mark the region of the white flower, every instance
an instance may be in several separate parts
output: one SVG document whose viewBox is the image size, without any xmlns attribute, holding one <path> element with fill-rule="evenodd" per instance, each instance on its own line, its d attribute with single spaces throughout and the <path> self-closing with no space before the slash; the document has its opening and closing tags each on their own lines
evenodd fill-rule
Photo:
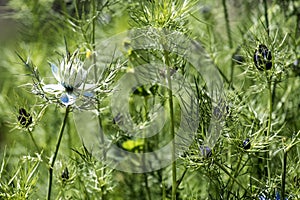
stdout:
<svg viewBox="0 0 300 200">
<path fill-rule="evenodd" d="M 58 84 L 49 84 L 42 86 L 45 93 L 55 94 L 56 97 L 59 98 L 60 102 L 66 106 L 74 105 L 79 106 L 75 103 L 80 100 L 84 104 L 90 102 L 94 95 L 94 91 L 97 85 L 87 83 L 87 77 L 89 70 L 84 70 L 84 64 L 78 57 L 78 51 L 76 51 L 71 55 L 67 55 L 61 62 L 59 67 L 52 63 L 50 63 L 51 70 L 53 75 L 58 82 Z"/>
</svg>

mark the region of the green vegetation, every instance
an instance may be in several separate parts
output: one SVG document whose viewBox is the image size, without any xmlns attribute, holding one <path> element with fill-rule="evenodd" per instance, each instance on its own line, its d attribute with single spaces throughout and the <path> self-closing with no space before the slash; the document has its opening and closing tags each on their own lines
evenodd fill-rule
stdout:
<svg viewBox="0 0 300 200">
<path fill-rule="evenodd" d="M 212 0 L 41 0 L 9 0 L 0 6 L 0 43 L 1 47 L 0 64 L 0 199 L 143 199 L 147 200 L 166 199 L 202 199 L 260 199 L 300 199 L 300 87 L 300 2 L 296 0 Z"/>
</svg>

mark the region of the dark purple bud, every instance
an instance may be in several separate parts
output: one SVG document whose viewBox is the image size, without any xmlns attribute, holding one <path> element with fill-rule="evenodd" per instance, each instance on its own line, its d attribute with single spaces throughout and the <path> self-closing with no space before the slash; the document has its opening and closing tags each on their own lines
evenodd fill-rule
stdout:
<svg viewBox="0 0 300 200">
<path fill-rule="evenodd" d="M 32 117 L 24 108 L 20 108 L 19 111 L 18 120 L 19 122 L 22 126 L 27 128 L 32 122 Z"/>
<path fill-rule="evenodd" d="M 122 123 L 123 121 L 123 115 L 120 113 L 118 113 L 113 119 L 113 123 L 115 124 L 119 124 L 120 125 L 124 123 Z"/>
<path fill-rule="evenodd" d="M 63 171 L 61 176 L 63 180 L 68 180 L 69 178 L 69 174 L 67 166 Z"/>
<path fill-rule="evenodd" d="M 280 194 L 278 191 L 276 191 L 275 196 L 275 200 L 280 200 L 281 199 Z"/>
<path fill-rule="evenodd" d="M 200 146 L 200 151 L 201 149 L 202 156 L 208 158 L 212 156 L 212 150 L 207 146 Z"/>
<path fill-rule="evenodd" d="M 243 143 L 243 148 L 246 150 L 250 149 L 251 146 L 250 139 L 248 138 L 244 140 Z"/>
<path fill-rule="evenodd" d="M 222 113 L 220 108 L 218 107 L 214 107 L 213 111 L 213 115 L 218 119 L 220 119 L 222 117 L 223 113 Z"/>
<path fill-rule="evenodd" d="M 272 67 L 272 57 L 271 52 L 264 44 L 260 44 L 258 48 L 255 52 L 253 57 L 255 65 L 257 69 L 262 71 L 265 70 L 270 70 Z"/>
<path fill-rule="evenodd" d="M 213 115 L 216 119 L 220 120 L 222 118 L 226 117 L 229 113 L 229 107 L 223 103 L 219 103 L 216 107 L 213 108 Z"/>
</svg>

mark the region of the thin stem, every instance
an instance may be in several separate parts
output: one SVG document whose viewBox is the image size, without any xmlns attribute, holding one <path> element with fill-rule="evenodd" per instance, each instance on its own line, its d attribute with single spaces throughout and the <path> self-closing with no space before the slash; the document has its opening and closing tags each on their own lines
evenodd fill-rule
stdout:
<svg viewBox="0 0 300 200">
<path fill-rule="evenodd" d="M 70 112 L 70 106 L 66 107 L 66 110 L 63 122 L 62 123 L 59 133 L 58 140 L 57 138 L 56 148 L 54 154 L 52 158 L 51 163 L 49 170 L 49 177 L 48 194 L 47 199 L 50 200 L 51 196 L 52 183 L 53 175 L 53 169 L 55 162 L 56 158 L 58 154 L 59 149 L 63 134 L 67 120 L 69 112 Z"/>
<path fill-rule="evenodd" d="M 98 80 L 97 72 L 96 61 L 96 55 L 94 54 L 96 46 L 95 41 L 95 35 L 96 21 L 97 17 L 96 19 L 96 2 L 97 1 L 93 0 L 93 15 L 92 30 L 92 48 L 94 69 L 95 80 L 96 84 Z"/>
<path fill-rule="evenodd" d="M 249 192 L 236 178 L 232 175 L 231 174 L 225 167 L 218 162 L 216 161 L 213 162 L 224 171 L 232 180 L 238 184 L 241 188 L 245 190 L 246 193 L 250 193 Z"/>
<path fill-rule="evenodd" d="M 97 12 L 97 1 L 95 0 L 92 1 L 93 6 L 92 13 L 93 17 L 92 26 L 92 49 L 93 55 L 92 60 L 93 58 L 94 71 L 95 81 L 97 84 L 98 80 L 97 69 L 96 63 L 97 65 L 96 56 L 94 53 L 96 50 L 95 34 L 96 30 L 96 24 L 97 16 L 96 18 Z M 106 149 L 105 144 L 104 137 L 103 133 L 100 133 L 100 135 L 103 151 L 102 150 L 104 164 L 106 160 Z M 98 116 L 98 121 L 100 129 L 101 132 L 102 130 L 102 120 L 100 112 L 101 104 L 100 106 L 100 101 L 97 97 L 97 109 L 99 113 Z M 101 186 L 102 193 L 101 194 L 101 200 L 105 200 L 106 199 L 104 191 L 105 189 L 105 185 Z M 107 168 L 103 167 L 101 173 L 102 177 L 104 177 L 106 173 L 106 169 Z M 99 96 L 99 94 L 96 95 Z"/>
<path fill-rule="evenodd" d="M 226 26 L 227 35 L 228 39 L 228 44 L 231 49 L 233 48 L 232 36 L 231 35 L 231 30 L 229 21 L 229 17 L 227 9 L 226 0 L 222 0 L 223 9 L 224 11 L 224 15 Z M 230 85 L 232 84 L 234 71 L 234 64 L 232 60 L 231 62 L 230 79 Z"/>
<path fill-rule="evenodd" d="M 162 200 L 165 200 L 166 198 L 166 188 L 164 180 L 161 180 L 162 188 Z"/>
<path fill-rule="evenodd" d="M 151 193 L 150 188 L 148 182 L 148 178 L 147 173 L 144 173 L 144 177 L 145 187 L 147 195 L 148 198 L 146 199 L 151 200 L 152 198 L 151 197 Z"/>
<path fill-rule="evenodd" d="M 176 157 L 175 152 L 176 154 L 175 141 L 175 135 L 174 116 L 173 102 L 172 85 L 170 71 L 170 63 L 169 58 L 169 54 L 165 49 L 164 54 L 165 61 L 167 72 L 168 90 L 169 102 L 170 112 L 171 126 L 170 133 L 171 131 L 172 141 L 172 162 L 173 160 L 172 167 L 172 200 L 176 200 L 177 181 L 176 178 Z"/>
<path fill-rule="evenodd" d="M 228 42 L 230 48 L 234 47 L 233 46 L 231 34 L 231 30 L 230 26 L 228 13 L 226 4 L 226 0 L 222 0 L 223 10 L 224 8 L 224 14 L 226 26 L 226 28 L 228 40 L 229 44 Z"/>
<path fill-rule="evenodd" d="M 288 152 L 285 148 L 284 151 L 283 159 L 282 172 L 282 180 L 281 195 L 283 200 L 285 199 L 285 189 L 286 173 L 287 158 L 287 154 Z"/>
<path fill-rule="evenodd" d="M 176 187 L 178 190 L 178 188 L 182 181 L 188 169 L 189 168 L 185 168 L 185 169 L 179 180 L 178 179 Z"/>
<path fill-rule="evenodd" d="M 166 187 L 165 182 L 163 178 L 164 177 L 164 173 L 163 169 L 161 169 L 159 170 L 160 176 L 160 180 L 162 187 L 161 192 L 162 196 L 162 200 L 165 200 L 166 198 Z M 158 133 L 158 136 L 156 140 L 157 147 L 160 146 L 158 145 L 160 140 L 159 141 L 160 137 Z"/>
<path fill-rule="evenodd" d="M 148 144 L 146 140 L 146 133 L 144 129 L 143 134 L 143 151 L 144 153 L 142 157 L 142 162 L 144 168 L 146 164 L 146 162 L 145 154 L 148 150 Z M 148 183 L 148 177 L 147 173 L 144 173 L 144 179 L 145 187 L 147 195 L 148 198 L 146 199 L 150 200 L 152 199 L 151 195 L 151 191 Z M 145 108 L 144 112 L 143 121 L 147 121 L 148 119 L 148 104 L 147 97 L 144 97 L 144 108 Z"/>
<path fill-rule="evenodd" d="M 99 131 L 101 143 L 102 143 L 101 145 L 103 149 L 102 152 L 103 160 L 105 164 L 106 161 L 106 148 L 105 143 L 104 136 L 103 134 L 105 133 L 101 133 L 102 129 L 102 122 L 101 113 L 99 112 L 98 117 L 98 121 L 100 129 Z M 105 197 L 104 191 L 105 189 L 105 185 L 104 185 L 102 186 L 101 187 L 102 192 L 101 195 L 101 200 L 107 199 Z M 105 177 L 106 172 L 106 168 L 104 167 L 103 166 L 101 173 L 102 177 Z M 100 111 L 101 106 L 100 103 L 99 99 L 97 97 L 97 110 Z"/>
<path fill-rule="evenodd" d="M 264 2 L 264 12 L 266 24 L 266 30 L 269 37 L 269 24 L 268 13 L 268 9 L 267 0 L 262 1 Z"/>
<path fill-rule="evenodd" d="M 28 132 L 30 136 L 33 143 L 34 143 L 35 147 L 39 153 L 40 151 L 40 149 L 37 144 L 33 136 L 32 131 L 28 129 Z"/>
<path fill-rule="evenodd" d="M 274 101 L 275 100 L 276 90 L 276 86 L 278 82 L 276 80 L 273 85 L 272 96 L 272 105 Z"/>
<path fill-rule="evenodd" d="M 236 178 L 237 177 L 238 177 L 240 167 L 242 159 L 242 156 L 239 160 L 238 158 L 238 163 L 236 169 L 236 170 L 233 176 Z M 233 183 L 234 182 L 232 182 L 228 184 L 228 188 L 229 188 L 228 192 L 228 196 L 229 198 L 229 193 L 232 191 Z"/>
<path fill-rule="evenodd" d="M 272 118 L 273 106 L 273 98 L 272 85 L 271 78 L 268 78 L 268 82 L 269 98 L 269 116 L 267 132 L 267 139 L 269 139 L 271 131 Z M 270 160 L 269 161 L 270 157 L 270 153 L 268 150 L 267 159 L 267 167 L 268 179 L 270 182 L 271 177 Z"/>
</svg>

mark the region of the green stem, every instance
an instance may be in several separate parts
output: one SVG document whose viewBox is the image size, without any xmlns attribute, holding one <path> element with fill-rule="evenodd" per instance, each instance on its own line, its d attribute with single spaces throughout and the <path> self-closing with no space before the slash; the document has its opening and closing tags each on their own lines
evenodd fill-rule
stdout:
<svg viewBox="0 0 300 200">
<path fill-rule="evenodd" d="M 229 47 L 232 48 L 233 46 L 231 34 L 230 24 L 229 21 L 229 17 L 226 4 L 226 0 L 222 0 L 223 7 L 224 11 L 224 14 L 226 26 L 227 35 L 229 44 Z"/>
<path fill-rule="evenodd" d="M 269 116 L 267 132 L 267 140 L 269 139 L 271 131 L 272 118 L 273 106 L 273 100 L 272 85 L 271 78 L 268 78 L 268 82 L 269 98 Z M 271 181 L 271 177 L 270 160 L 270 150 L 268 147 L 269 151 L 268 149 L 267 160 L 267 166 L 268 180 Z"/>
<path fill-rule="evenodd" d="M 162 200 L 165 200 L 166 198 L 166 187 L 164 181 L 162 181 Z"/>
<path fill-rule="evenodd" d="M 94 53 L 96 50 L 95 34 L 96 28 L 96 24 L 97 16 L 96 18 L 97 12 L 97 1 L 93 0 L 92 3 L 93 7 L 92 12 L 93 16 L 92 27 L 92 48 L 93 58 L 92 56 L 94 67 L 94 71 L 95 81 L 97 84 L 98 80 L 97 69 L 96 63 L 97 65 L 96 56 Z M 104 137 L 103 133 L 100 133 L 100 135 L 103 151 L 102 150 L 104 164 L 106 160 L 106 149 L 105 144 Z M 98 121 L 100 129 L 101 132 L 102 130 L 102 120 L 100 112 L 100 109 L 101 107 L 99 99 L 97 97 L 97 109 L 99 113 L 98 116 Z M 106 198 L 105 191 L 104 193 L 105 187 L 105 185 L 104 184 L 101 188 L 102 191 L 101 196 L 101 200 L 105 200 Z M 103 167 L 101 173 L 102 177 L 104 177 L 106 173 L 106 169 L 107 168 Z M 96 95 L 99 96 L 99 94 Z"/>
<path fill-rule="evenodd" d="M 287 158 L 287 154 L 288 152 L 285 148 L 284 151 L 283 161 L 282 172 L 282 180 L 281 195 L 283 200 L 285 199 L 285 189 L 286 173 Z"/>
<path fill-rule="evenodd" d="M 176 157 L 175 152 L 176 154 L 175 141 L 175 134 L 174 115 L 173 101 L 172 86 L 170 71 L 170 67 L 169 54 L 165 49 L 164 54 L 165 61 L 167 72 L 168 90 L 169 102 L 170 112 L 171 126 L 170 133 L 171 131 L 172 141 L 172 162 L 173 160 L 172 167 L 172 200 L 176 200 L 176 191 L 177 187 L 176 172 Z"/>
<path fill-rule="evenodd" d="M 144 153 L 142 157 L 142 163 L 145 168 L 146 163 L 145 156 L 145 154 L 148 150 L 148 144 L 145 138 L 146 138 L 146 133 L 144 129 L 143 134 L 143 153 Z M 147 173 L 144 173 L 144 179 L 145 187 L 148 199 L 149 200 L 153 199 L 152 198 L 151 196 L 151 192 L 148 182 L 148 177 Z M 147 97 L 144 97 L 144 114 L 143 118 L 144 117 L 143 121 L 147 121 L 148 119 L 148 102 Z"/>
<path fill-rule="evenodd" d="M 269 37 L 269 24 L 268 13 L 268 9 L 267 0 L 264 0 L 264 12 L 266 24 L 266 30 Z"/>
<path fill-rule="evenodd" d="M 185 169 L 179 180 L 178 179 L 176 187 L 178 190 L 178 188 L 182 181 L 188 169 L 189 168 L 185 168 Z"/>
<path fill-rule="evenodd" d="M 40 151 L 40 149 L 37 144 L 33 136 L 32 131 L 28 129 L 28 132 L 30 136 L 33 143 L 34 143 L 35 147 L 39 153 Z"/>
<path fill-rule="evenodd" d="M 218 162 L 216 161 L 213 162 L 224 171 L 232 180 L 238 184 L 241 188 L 245 190 L 246 193 L 250 193 L 249 192 L 236 178 L 232 175 L 231 174 L 225 167 Z"/>
<path fill-rule="evenodd" d="M 238 163 L 236 168 L 236 172 L 235 170 L 233 177 L 234 176 L 235 178 L 238 177 L 240 167 L 242 159 L 242 156 L 239 160 L 238 158 Z M 233 184 L 233 182 L 229 182 L 228 186 L 229 190 L 228 188 L 228 193 L 227 194 L 229 198 L 229 194 L 232 190 Z"/>
<path fill-rule="evenodd" d="M 96 61 L 96 57 L 94 53 L 95 51 L 96 46 L 95 39 L 95 35 L 96 21 L 97 17 L 96 16 L 96 2 L 97 1 L 93 0 L 93 15 L 92 30 L 92 48 L 94 69 L 95 80 L 97 84 L 98 79 L 97 72 Z"/>
<path fill-rule="evenodd" d="M 148 198 L 146 199 L 151 200 L 152 198 L 151 197 L 151 193 L 150 188 L 148 182 L 148 178 L 147 173 L 144 173 L 144 177 L 145 187 L 147 195 Z M 142 163 L 145 164 L 145 163 L 146 162 Z"/>
<path fill-rule="evenodd" d="M 232 40 L 231 31 L 229 20 L 229 17 L 227 9 L 226 0 L 222 0 L 223 9 L 224 11 L 224 15 L 226 26 L 227 35 L 228 39 L 228 44 L 231 49 L 233 48 L 233 44 Z M 230 84 L 232 84 L 234 71 L 234 64 L 232 60 L 231 62 L 230 79 Z"/>
<path fill-rule="evenodd" d="M 101 113 L 99 112 L 98 117 L 98 121 L 100 129 L 99 131 L 101 143 L 103 144 L 101 144 L 103 151 L 102 149 L 103 163 L 107 162 L 106 161 L 106 148 L 105 144 L 104 135 L 102 134 L 105 134 L 100 132 L 104 129 L 102 129 L 102 122 Z M 105 191 L 105 185 L 104 185 L 102 186 L 101 187 L 102 192 L 101 195 L 101 200 L 107 199 L 105 197 L 104 189 Z M 101 176 L 104 177 L 105 177 L 106 172 L 106 168 L 104 166 L 101 171 Z M 100 111 L 101 106 L 100 103 L 99 99 L 97 99 L 97 110 Z M 98 94 L 97 95 L 98 97 Z"/>
<path fill-rule="evenodd" d="M 66 107 L 66 110 L 63 122 L 62 123 L 59 133 L 58 140 L 57 138 L 56 148 L 54 154 L 52 158 L 51 163 L 49 170 L 49 179 L 48 190 L 48 194 L 47 199 L 50 200 L 51 196 L 52 183 L 53 175 L 53 170 L 56 158 L 58 154 L 59 149 L 63 134 L 67 120 L 69 112 L 70 112 L 70 106 Z"/>
</svg>

